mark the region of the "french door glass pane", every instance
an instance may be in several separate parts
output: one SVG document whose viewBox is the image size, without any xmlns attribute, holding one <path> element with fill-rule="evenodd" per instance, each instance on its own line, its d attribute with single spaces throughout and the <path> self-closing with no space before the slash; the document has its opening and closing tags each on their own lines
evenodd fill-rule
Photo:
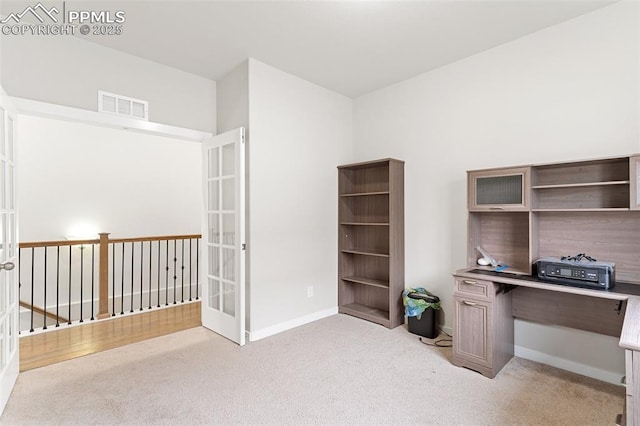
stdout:
<svg viewBox="0 0 640 426">
<path fill-rule="evenodd" d="M 220 233 L 219 214 L 215 213 L 208 214 L 208 220 L 209 240 L 211 243 L 218 244 L 220 243 Z"/>
<path fill-rule="evenodd" d="M 231 213 L 231 214 L 226 213 L 222 215 L 222 223 L 223 235 L 222 244 L 229 245 L 234 245 L 236 240 L 235 237 L 235 214 Z"/>
<path fill-rule="evenodd" d="M 9 161 L 13 161 L 14 159 L 13 153 L 14 151 L 13 147 L 14 143 L 13 138 L 13 120 L 11 117 L 7 117 L 7 144 L 6 154 Z"/>
<path fill-rule="evenodd" d="M 219 177 L 219 163 L 218 152 L 220 148 L 217 147 L 209 149 L 208 154 L 208 172 L 209 170 L 208 178 Z"/>
<path fill-rule="evenodd" d="M 224 283 L 223 304 L 223 312 L 232 316 L 235 316 L 235 285 L 228 283 Z"/>
<path fill-rule="evenodd" d="M 219 180 L 208 181 L 208 210 L 219 210 L 219 196 L 218 198 L 219 190 Z"/>
<path fill-rule="evenodd" d="M 223 162 L 222 165 L 222 176 L 234 175 L 234 166 L 235 144 L 227 144 L 222 147 Z"/>
<path fill-rule="evenodd" d="M 0 160 L 0 185 L 5 185 L 5 171 L 6 165 L 4 160 Z M 6 200 L 7 196 L 6 191 L 6 186 L 0 188 L 1 192 L 0 197 L 1 208 L 5 209 L 7 204 Z"/>
<path fill-rule="evenodd" d="M 14 316 L 10 315 L 9 317 L 8 315 L 8 333 L 9 349 L 9 353 L 12 353 L 17 342 L 17 339 L 14 338 Z"/>
<path fill-rule="evenodd" d="M 8 257 L 8 253 L 6 249 L 8 241 L 7 234 L 7 221 L 8 213 L 2 213 L 0 222 L 0 262 L 4 262 Z M 14 275 L 4 272 L 0 272 L 0 317 L 6 312 L 7 305 L 6 301 L 7 293 L 7 286 L 9 285 L 9 281 L 8 277 Z"/>
<path fill-rule="evenodd" d="M 17 287 L 15 284 L 16 274 L 5 274 L 8 276 L 5 280 L 5 286 L 8 287 L 9 292 L 8 297 L 8 305 L 10 306 L 14 304 L 17 300 Z"/>
<path fill-rule="evenodd" d="M 208 281 L 208 306 L 213 309 L 219 310 L 220 308 L 219 304 L 220 292 L 220 282 L 217 280 L 209 278 Z"/>
<path fill-rule="evenodd" d="M 1 280 L 0 278 L 0 285 L 1 283 L 2 287 L 0 290 L 0 316 L 5 314 L 8 303 L 7 302 L 7 295 L 6 288 L 9 283 L 7 279 L 6 278 L 2 278 Z M 5 276 L 11 274 L 4 274 Z"/>
<path fill-rule="evenodd" d="M 15 209 L 14 194 L 14 167 L 11 165 L 7 165 L 7 173 L 6 178 L 7 184 L 6 188 L 7 206 L 8 209 Z"/>
<path fill-rule="evenodd" d="M 235 279 L 235 249 L 231 248 L 223 248 L 223 279 L 234 281 Z"/>
<path fill-rule="evenodd" d="M 17 247 L 16 234 L 15 213 L 9 213 L 8 218 L 6 232 L 6 242 L 7 258 L 10 258 L 16 255 L 16 245 Z"/>
<path fill-rule="evenodd" d="M 8 336 L 7 335 L 4 328 L 7 326 L 6 322 L 0 322 L 0 369 L 4 368 L 5 364 L 6 364 L 5 351 L 5 336 Z"/>
<path fill-rule="evenodd" d="M 4 213 L 0 213 L 0 261 L 5 261 L 8 257 L 8 251 L 6 251 L 7 245 L 7 228 L 8 214 Z"/>
<path fill-rule="evenodd" d="M 209 266 L 208 264 L 209 269 L 208 274 L 215 277 L 220 277 L 219 251 L 219 247 L 214 246 L 210 246 L 209 249 Z"/>
<path fill-rule="evenodd" d="M 5 118 L 4 115 L 5 110 L 4 109 L 0 107 L 0 155 L 4 156 L 5 154 L 5 139 L 4 128 L 5 130 L 4 122 Z"/>
<path fill-rule="evenodd" d="M 235 178 L 229 178 L 222 180 L 222 210 L 234 210 L 235 206 Z"/>
</svg>

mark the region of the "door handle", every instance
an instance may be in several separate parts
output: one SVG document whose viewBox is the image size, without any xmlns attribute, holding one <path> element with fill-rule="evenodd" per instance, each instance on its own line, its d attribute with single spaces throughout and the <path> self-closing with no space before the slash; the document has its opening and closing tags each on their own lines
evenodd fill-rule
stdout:
<svg viewBox="0 0 640 426">
<path fill-rule="evenodd" d="M 5 263 L 0 263 L 0 270 L 5 270 L 9 271 L 14 269 L 15 268 L 15 264 L 11 262 L 3 262 Z"/>
<path fill-rule="evenodd" d="M 476 306 L 477 304 L 477 302 L 473 302 L 465 300 L 462 302 L 466 305 L 472 306 Z"/>
</svg>

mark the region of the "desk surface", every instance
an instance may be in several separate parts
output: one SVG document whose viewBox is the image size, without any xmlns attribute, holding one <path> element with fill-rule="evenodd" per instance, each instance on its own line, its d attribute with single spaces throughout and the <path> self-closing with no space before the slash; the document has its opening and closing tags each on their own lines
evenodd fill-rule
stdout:
<svg viewBox="0 0 640 426">
<path fill-rule="evenodd" d="M 619 344 L 622 348 L 640 351 L 640 284 L 624 282 L 616 282 L 615 286 L 609 290 L 591 289 L 544 282 L 532 276 L 515 274 L 475 268 L 457 270 L 454 275 L 479 280 L 489 280 L 493 282 L 525 287 L 529 287 L 552 291 L 582 295 L 601 298 L 627 301 L 626 311 Z"/>
<path fill-rule="evenodd" d="M 613 289 L 607 290 L 584 288 L 552 283 L 542 281 L 535 277 L 527 275 L 504 272 L 497 272 L 488 269 L 474 268 L 468 268 L 456 271 L 455 275 L 471 278 L 489 280 L 496 282 L 507 284 L 537 288 L 553 291 L 585 295 L 595 297 L 619 300 L 626 300 L 631 296 L 640 296 L 640 284 L 617 281 Z"/>
</svg>

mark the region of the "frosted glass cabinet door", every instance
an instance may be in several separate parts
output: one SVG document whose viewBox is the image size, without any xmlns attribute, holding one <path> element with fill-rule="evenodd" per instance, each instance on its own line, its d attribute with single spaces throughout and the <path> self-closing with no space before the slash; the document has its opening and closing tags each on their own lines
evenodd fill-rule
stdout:
<svg viewBox="0 0 640 426">
<path fill-rule="evenodd" d="M 523 168 L 516 168 L 496 170 L 472 171 L 468 173 L 468 186 L 469 190 L 468 207 L 470 211 L 504 210 L 527 210 L 529 207 L 530 177 L 530 169 L 527 167 Z"/>
<path fill-rule="evenodd" d="M 640 209 L 640 155 L 630 157 L 630 208 L 636 210 Z"/>
</svg>

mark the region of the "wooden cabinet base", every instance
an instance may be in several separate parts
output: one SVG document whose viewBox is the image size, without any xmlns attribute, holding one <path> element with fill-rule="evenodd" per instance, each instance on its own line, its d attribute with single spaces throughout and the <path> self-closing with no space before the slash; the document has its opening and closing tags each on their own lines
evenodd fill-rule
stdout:
<svg viewBox="0 0 640 426">
<path fill-rule="evenodd" d="M 492 379 L 514 355 L 514 320 L 512 314 L 512 293 L 503 291 L 503 286 L 498 283 L 468 279 L 458 276 L 454 276 L 456 283 L 456 290 L 454 294 L 455 316 L 456 321 L 453 339 L 453 363 L 458 366 L 465 367 L 478 372 Z"/>
<path fill-rule="evenodd" d="M 498 372 L 502 369 L 503 365 L 496 369 L 497 366 L 489 367 L 472 362 L 465 358 L 454 355 L 453 358 L 453 364 L 457 366 L 469 369 L 479 373 L 488 378 L 494 378 Z"/>
</svg>

